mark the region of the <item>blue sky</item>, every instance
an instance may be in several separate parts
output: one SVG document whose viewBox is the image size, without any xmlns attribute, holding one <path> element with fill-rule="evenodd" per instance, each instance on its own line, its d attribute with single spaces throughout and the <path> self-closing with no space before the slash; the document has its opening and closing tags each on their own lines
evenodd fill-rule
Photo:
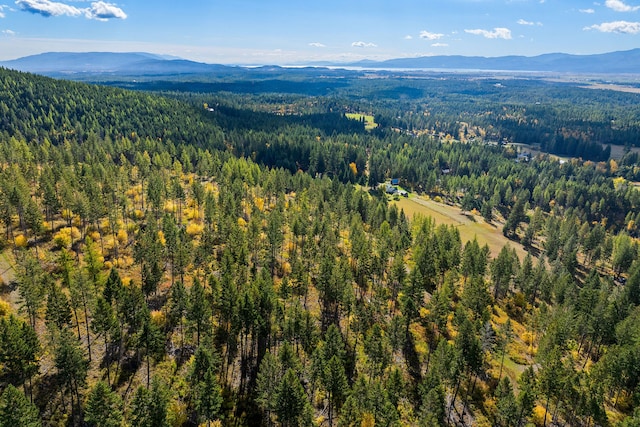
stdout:
<svg viewBox="0 0 640 427">
<path fill-rule="evenodd" d="M 320 1 L 260 0 L 189 0 L 177 1 L 155 0 L 90 1 L 84 0 L 4 0 L 0 0 L 0 61 L 48 51 L 141 51 L 173 55 L 202 62 L 232 64 L 288 64 L 327 60 L 344 61 L 439 55 L 470 55 L 487 56 L 520 55 L 530 56 L 553 52 L 588 54 L 640 48 L 640 0 L 603 0 L 598 2 L 567 0 L 327 0 Z"/>
</svg>

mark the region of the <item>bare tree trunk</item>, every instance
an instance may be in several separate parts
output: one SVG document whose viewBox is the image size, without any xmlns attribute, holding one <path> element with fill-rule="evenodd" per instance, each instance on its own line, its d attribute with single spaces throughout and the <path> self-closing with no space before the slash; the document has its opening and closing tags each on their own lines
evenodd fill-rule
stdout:
<svg viewBox="0 0 640 427">
<path fill-rule="evenodd" d="M 506 351 L 506 345 L 505 343 L 505 347 L 503 350 L 501 359 L 501 363 L 499 372 L 498 383 L 500 382 L 503 369 L 504 360 Z"/>
<path fill-rule="evenodd" d="M 110 355 L 108 345 L 108 337 L 106 332 L 104 333 L 105 349 L 105 356 L 106 360 L 105 361 L 107 373 L 107 383 L 110 387 L 111 386 L 110 379 Z"/>
<path fill-rule="evenodd" d="M 85 318 L 85 323 L 87 339 L 88 354 L 89 362 L 91 362 L 92 361 L 91 342 L 88 312 L 86 300 L 86 295 L 83 295 L 83 306 Z"/>
<path fill-rule="evenodd" d="M 546 400 L 544 417 L 543 422 L 543 427 L 546 427 L 547 416 L 550 399 L 550 397 L 551 396 L 547 395 L 547 400 Z"/>
<path fill-rule="evenodd" d="M 73 311 L 76 322 L 77 330 L 78 340 L 81 340 L 81 333 L 78 316 L 77 313 L 77 311 L 74 307 Z"/>
</svg>

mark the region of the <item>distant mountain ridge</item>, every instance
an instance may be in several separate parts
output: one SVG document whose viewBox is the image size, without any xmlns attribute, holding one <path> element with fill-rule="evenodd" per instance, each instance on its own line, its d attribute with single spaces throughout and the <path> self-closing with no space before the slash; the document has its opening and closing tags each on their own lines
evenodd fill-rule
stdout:
<svg viewBox="0 0 640 427">
<path fill-rule="evenodd" d="M 640 49 L 588 55 L 576 55 L 560 53 L 552 53 L 529 57 L 525 56 L 484 57 L 478 56 L 429 56 L 409 58 L 399 58 L 382 61 L 365 60 L 350 63 L 321 62 L 309 66 L 356 67 L 371 69 L 431 69 L 500 71 L 617 74 L 640 74 Z M 141 75 L 168 75 L 201 74 L 224 71 L 239 68 L 228 66 L 204 63 L 163 55 L 142 53 L 89 52 L 85 53 L 52 52 L 24 57 L 9 61 L 0 62 L 0 66 L 17 70 L 55 76 L 86 74 Z"/>
<path fill-rule="evenodd" d="M 576 55 L 560 53 L 545 54 L 531 57 L 521 56 L 486 57 L 452 56 L 433 56 L 410 58 L 401 58 L 375 62 L 368 61 L 349 64 L 351 66 L 362 66 L 368 68 L 448 69 L 483 70 L 526 71 L 582 73 L 627 73 L 636 74 L 640 72 L 640 49 L 588 55 Z"/>
<path fill-rule="evenodd" d="M 0 62 L 0 66 L 21 71 L 43 74 L 52 76 L 82 74 L 148 75 L 187 74 L 212 72 L 227 67 L 220 65 L 207 64 L 164 55 L 159 55 L 147 53 L 125 53 L 103 52 L 72 53 L 64 52 L 50 52 L 20 58 L 9 61 Z"/>
</svg>

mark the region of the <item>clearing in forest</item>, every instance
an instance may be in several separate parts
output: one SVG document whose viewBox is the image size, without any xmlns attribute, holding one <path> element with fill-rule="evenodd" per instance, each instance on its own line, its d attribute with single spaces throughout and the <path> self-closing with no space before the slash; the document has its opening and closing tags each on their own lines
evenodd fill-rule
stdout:
<svg viewBox="0 0 640 427">
<path fill-rule="evenodd" d="M 363 114 L 359 113 L 346 113 L 346 117 L 350 119 L 360 121 L 364 121 L 365 125 L 365 130 L 369 130 L 374 129 L 379 125 L 375 122 L 374 116 L 372 115 Z"/>
<path fill-rule="evenodd" d="M 472 214 L 467 212 L 463 213 L 459 206 L 453 206 L 416 196 L 393 201 L 399 208 L 403 209 L 405 213 L 409 218 L 413 218 L 417 214 L 424 216 L 429 216 L 433 218 L 436 224 L 442 224 L 453 225 L 458 228 L 463 244 L 471 240 L 476 237 L 480 245 L 488 244 L 492 257 L 497 256 L 501 249 L 508 244 L 515 249 L 520 259 L 524 258 L 526 254 L 524 247 L 520 244 L 506 238 L 502 233 L 502 224 L 487 224 L 481 216 Z"/>
</svg>

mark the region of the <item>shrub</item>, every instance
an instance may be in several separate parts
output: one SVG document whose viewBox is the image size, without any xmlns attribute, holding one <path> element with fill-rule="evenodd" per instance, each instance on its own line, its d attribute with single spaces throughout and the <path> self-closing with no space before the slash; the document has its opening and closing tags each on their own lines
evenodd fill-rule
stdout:
<svg viewBox="0 0 640 427">
<path fill-rule="evenodd" d="M 0 317 L 3 317 L 9 315 L 11 312 L 11 307 L 9 303 L 7 301 L 0 299 Z"/>
<path fill-rule="evenodd" d="M 72 240 L 71 237 L 71 229 L 67 227 L 62 229 L 54 235 L 53 240 L 56 247 L 60 249 L 67 249 L 71 247 Z"/>
<path fill-rule="evenodd" d="M 120 244 L 125 244 L 128 240 L 128 234 L 126 230 L 122 229 L 120 229 L 117 233 L 117 239 Z"/>
<path fill-rule="evenodd" d="M 189 223 L 187 226 L 186 231 L 188 235 L 193 236 L 199 235 L 203 232 L 204 228 L 204 225 L 202 225 L 195 223 Z"/>
<path fill-rule="evenodd" d="M 27 246 L 28 242 L 28 240 L 24 235 L 20 234 L 21 235 L 17 235 L 14 239 L 14 243 L 15 247 L 20 248 L 24 248 Z"/>
<path fill-rule="evenodd" d="M 151 321 L 157 326 L 161 328 L 163 328 L 166 322 L 166 318 L 164 313 L 158 310 L 154 310 L 150 313 L 151 317 Z"/>
</svg>

